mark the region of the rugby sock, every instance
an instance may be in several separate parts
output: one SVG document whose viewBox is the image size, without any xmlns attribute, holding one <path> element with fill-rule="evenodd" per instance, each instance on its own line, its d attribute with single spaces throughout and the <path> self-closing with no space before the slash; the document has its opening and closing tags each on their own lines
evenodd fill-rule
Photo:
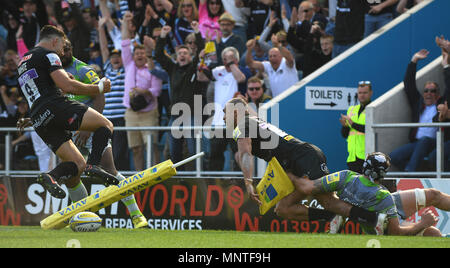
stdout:
<svg viewBox="0 0 450 268">
<path fill-rule="evenodd" d="M 372 212 L 365 209 L 359 207 L 353 206 L 350 211 L 349 219 L 353 221 L 354 221 L 374 227 L 376 226 L 378 217 L 376 212 Z"/>
<path fill-rule="evenodd" d="M 68 190 L 70 198 L 72 201 L 74 203 L 78 201 L 87 197 L 88 195 L 87 191 L 83 183 L 80 180 L 80 183 L 76 186 L 73 188 L 68 188 Z"/>
<path fill-rule="evenodd" d="M 94 165 L 99 165 L 103 152 L 108 143 L 108 142 L 112 135 L 111 131 L 108 128 L 104 127 L 99 127 L 94 133 L 92 139 L 92 148 L 87 161 L 87 164 Z"/>
<path fill-rule="evenodd" d="M 55 167 L 54 169 L 47 173 L 50 175 L 56 180 L 61 180 L 59 179 L 67 180 L 78 175 L 78 167 L 74 162 L 70 161 L 65 161 L 67 162 L 62 162 Z"/>
<path fill-rule="evenodd" d="M 121 198 L 122 203 L 126 206 L 129 212 L 131 217 L 134 216 L 138 215 L 142 215 L 142 214 L 136 202 L 134 195 L 131 195 L 127 197 L 122 199 Z M 122 175 L 123 174 L 118 173 L 117 172 L 116 178 L 120 181 L 127 179 Z"/>
<path fill-rule="evenodd" d="M 309 207 L 308 210 L 308 217 L 309 221 L 321 221 L 319 220 L 326 221 L 331 221 L 336 214 L 333 213 L 326 210 L 313 208 Z"/>
</svg>

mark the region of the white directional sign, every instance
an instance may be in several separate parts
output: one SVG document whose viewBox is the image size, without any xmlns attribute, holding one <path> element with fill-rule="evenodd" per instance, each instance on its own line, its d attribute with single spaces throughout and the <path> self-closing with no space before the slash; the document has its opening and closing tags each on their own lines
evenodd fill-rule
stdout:
<svg viewBox="0 0 450 268">
<path fill-rule="evenodd" d="M 306 109 L 313 110 L 347 110 L 349 106 L 358 105 L 357 88 L 337 87 L 306 87 L 305 98 L 305 105 Z"/>
</svg>

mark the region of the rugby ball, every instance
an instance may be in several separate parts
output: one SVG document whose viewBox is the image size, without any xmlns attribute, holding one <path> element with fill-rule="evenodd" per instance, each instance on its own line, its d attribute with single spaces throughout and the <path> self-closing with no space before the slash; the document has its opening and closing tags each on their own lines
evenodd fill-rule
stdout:
<svg viewBox="0 0 450 268">
<path fill-rule="evenodd" d="M 94 232 L 98 230 L 101 226 L 102 220 L 98 215 L 92 212 L 80 212 L 72 217 L 70 220 L 69 224 L 71 229 L 75 232 Z"/>
</svg>

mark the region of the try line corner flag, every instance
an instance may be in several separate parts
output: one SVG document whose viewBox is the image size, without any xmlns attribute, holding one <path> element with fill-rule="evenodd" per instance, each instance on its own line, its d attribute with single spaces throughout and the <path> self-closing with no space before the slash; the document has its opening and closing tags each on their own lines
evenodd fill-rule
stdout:
<svg viewBox="0 0 450 268">
<path fill-rule="evenodd" d="M 295 189 L 293 184 L 275 157 L 274 156 L 268 164 L 267 168 L 263 177 L 259 183 L 256 188 L 259 198 L 262 203 L 260 207 L 260 214 L 263 215 L 272 207 L 277 203 L 283 198 L 293 192 Z"/>
</svg>

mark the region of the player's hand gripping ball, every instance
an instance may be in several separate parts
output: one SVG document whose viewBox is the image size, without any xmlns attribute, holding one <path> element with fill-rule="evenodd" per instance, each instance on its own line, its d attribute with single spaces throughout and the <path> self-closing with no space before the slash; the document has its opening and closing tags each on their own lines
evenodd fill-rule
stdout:
<svg viewBox="0 0 450 268">
<path fill-rule="evenodd" d="M 80 212 L 72 217 L 70 220 L 69 224 L 71 229 L 75 232 L 93 232 L 98 231 L 98 230 L 101 226 L 102 220 L 98 215 L 92 212 Z"/>
</svg>

